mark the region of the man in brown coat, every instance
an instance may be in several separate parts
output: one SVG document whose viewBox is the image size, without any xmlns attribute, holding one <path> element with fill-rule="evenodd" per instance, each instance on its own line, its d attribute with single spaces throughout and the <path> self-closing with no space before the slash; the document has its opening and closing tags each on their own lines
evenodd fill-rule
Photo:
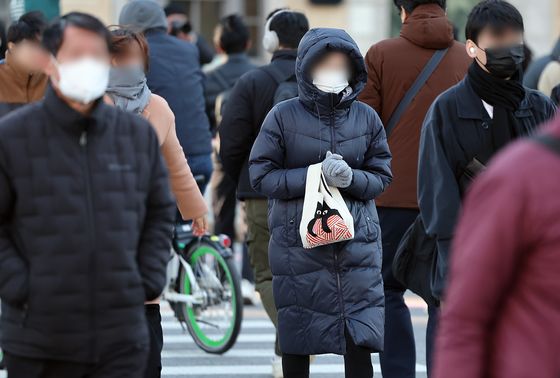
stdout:
<svg viewBox="0 0 560 378">
<path fill-rule="evenodd" d="M 400 12 L 403 26 L 399 37 L 382 41 L 372 46 L 365 57 L 368 71 L 368 82 L 360 98 L 376 110 L 386 126 L 398 105 L 436 51 L 448 49 L 439 64 L 389 133 L 389 144 L 393 157 L 392 168 L 395 177 L 391 186 L 377 201 L 383 241 L 383 273 L 386 301 L 385 350 L 381 355 L 381 365 L 383 376 L 389 378 L 414 378 L 416 357 L 414 338 L 411 317 L 403 297 L 406 288 L 393 277 L 392 264 L 395 253 L 402 236 L 418 215 L 417 190 L 416 191 L 419 140 L 423 120 L 430 106 L 437 96 L 463 78 L 471 61 L 467 55 L 463 45 L 454 41 L 452 26 L 445 14 L 446 0 L 393 0 Z M 431 349 L 437 309 L 431 307 L 427 333 L 426 360 L 430 371 Z"/>
<path fill-rule="evenodd" d="M 40 12 L 30 12 L 23 15 L 9 27 L 7 35 L 7 49 L 5 60 L 0 66 L 0 117 L 21 105 L 40 100 L 44 95 L 48 82 L 48 77 L 41 70 L 40 64 L 44 62 L 44 52 L 40 45 L 41 34 L 47 23 Z"/>
</svg>

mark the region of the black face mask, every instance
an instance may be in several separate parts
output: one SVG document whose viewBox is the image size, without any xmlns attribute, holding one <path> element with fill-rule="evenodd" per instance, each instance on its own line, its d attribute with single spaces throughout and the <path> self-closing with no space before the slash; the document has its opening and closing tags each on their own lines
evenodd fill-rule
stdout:
<svg viewBox="0 0 560 378">
<path fill-rule="evenodd" d="M 521 65 L 525 59 L 524 47 L 522 43 L 518 45 L 515 45 L 506 47 L 490 48 L 485 49 L 487 62 L 485 66 L 491 74 L 498 78 L 505 79 L 512 77 L 520 70 Z"/>
</svg>

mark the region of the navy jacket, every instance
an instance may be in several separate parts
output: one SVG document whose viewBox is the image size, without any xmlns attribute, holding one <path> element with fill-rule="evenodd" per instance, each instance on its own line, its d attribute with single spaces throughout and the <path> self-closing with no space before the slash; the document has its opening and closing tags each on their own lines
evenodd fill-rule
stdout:
<svg viewBox="0 0 560 378">
<path fill-rule="evenodd" d="M 152 92 L 161 96 L 167 101 L 175 116 L 177 136 L 187 156 L 203 155 L 212 153 L 210 125 L 205 110 L 204 90 L 203 86 L 204 76 L 200 68 L 198 51 L 195 45 L 166 34 L 163 30 L 153 30 L 147 32 L 146 36 L 149 44 L 150 68 L 147 77 L 147 84 Z"/>
<path fill-rule="evenodd" d="M 269 256 L 273 279 L 274 298 L 277 307 L 280 345 L 284 353 L 297 354 L 346 353 L 345 328 L 356 344 L 374 351 L 383 350 L 384 306 L 380 228 L 374 199 L 384 191 L 391 181 L 390 155 L 383 126 L 375 111 L 367 105 L 356 100 L 357 95 L 363 90 L 367 77 L 363 58 L 356 44 L 346 32 L 336 29 L 313 29 L 306 34 L 299 45 L 296 69 L 300 97 L 277 104 L 265 119 L 250 156 L 250 178 L 255 189 L 270 198 L 269 225 L 271 234 Z M 352 241 L 338 243 L 309 250 L 303 248 L 299 233 L 305 190 L 307 166 L 323 161 L 328 150 L 342 155 L 353 170 L 353 182 L 342 193 L 355 222 L 355 237 Z M 342 51 L 351 59 L 354 75 L 351 80 L 352 94 L 344 98 L 319 91 L 312 83 L 310 73 L 313 63 L 327 51 Z"/>
<path fill-rule="evenodd" d="M 428 113 L 424 122 L 420 144 L 418 187 L 419 206 L 427 232 L 437 238 L 438 250 L 437 268 L 433 277 L 432 288 L 437 299 L 442 296 L 448 264 L 448 256 L 457 218 L 461 205 L 462 194 L 460 186 L 461 178 L 466 167 L 476 156 L 480 161 L 482 156 L 490 156 L 493 150 L 491 134 L 492 120 L 484 108 L 481 99 L 474 91 L 467 76 L 464 80 L 441 95 L 434 103 Z M 526 96 L 515 115 L 518 120 L 518 135 L 529 135 L 540 125 L 554 116 L 555 108 L 551 100 L 535 90 L 527 89 Z M 528 179 L 521 176 L 519 180 Z"/>
<path fill-rule="evenodd" d="M 232 89 L 238 80 L 242 75 L 257 67 L 249 59 L 246 53 L 229 54 L 226 62 L 208 73 L 205 82 L 206 111 L 211 124 L 212 129 L 215 130 L 217 126 L 215 116 L 216 115 L 215 108 L 216 98 L 222 93 Z"/>
<path fill-rule="evenodd" d="M 1 345 L 3 350 L 22 357 L 89 363 L 97 362 L 119 345 L 147 345 L 149 336 L 144 313 L 144 301 L 153 299 L 160 295 L 165 285 L 175 207 L 169 188 L 167 173 L 161 158 L 156 133 L 144 119 L 99 102 L 90 116 L 85 117 L 73 110 L 49 88 L 45 99 L 12 112 L 0 120 L 0 298 L 2 302 L 1 327 Z"/>
</svg>

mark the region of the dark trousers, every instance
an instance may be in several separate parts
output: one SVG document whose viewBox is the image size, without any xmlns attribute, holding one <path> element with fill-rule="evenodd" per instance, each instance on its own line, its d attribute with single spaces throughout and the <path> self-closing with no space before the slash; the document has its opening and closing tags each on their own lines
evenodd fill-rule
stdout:
<svg viewBox="0 0 560 378">
<path fill-rule="evenodd" d="M 415 378 L 416 350 L 411 315 L 404 299 L 406 288 L 394 278 L 392 271 L 392 263 L 402 236 L 418 216 L 418 210 L 379 207 L 378 212 L 382 231 L 383 251 L 383 259 L 382 272 L 384 281 L 385 293 L 385 342 L 384 352 L 380 354 L 380 360 L 383 378 Z M 426 338 L 426 357 L 429 375 L 431 366 L 432 352 L 434 338 L 437 319 L 437 308 L 428 308 L 429 317 Z"/>
<path fill-rule="evenodd" d="M 224 234 L 235 240 L 236 236 L 235 227 L 235 219 L 237 203 L 236 193 L 237 187 L 236 182 L 227 175 L 223 171 L 220 159 L 214 152 L 214 170 L 212 178 L 212 204 L 215 220 L 214 231 L 216 235 Z"/>
<path fill-rule="evenodd" d="M 160 304 L 145 304 L 147 322 L 150 335 L 150 344 L 146 367 L 144 375 L 145 378 L 157 378 L 161 377 L 162 363 L 161 358 L 161 354 L 163 346 L 163 334 L 161 322 Z"/>
<path fill-rule="evenodd" d="M 135 345 L 129 345 L 111 349 L 110 353 L 104 355 L 98 363 L 90 364 L 51 360 L 29 358 L 5 353 L 5 360 L 9 378 L 137 378 L 142 376 L 144 371 L 148 351 L 146 345 L 141 346 Z"/>
<path fill-rule="evenodd" d="M 345 373 L 345 378 L 369 378 L 373 377 L 373 367 L 371 361 L 371 354 L 370 350 L 355 345 L 351 337 L 345 331 L 346 341 L 346 354 L 344 355 Z M 287 354 L 283 354 L 282 359 L 283 370 L 284 378 L 309 378 L 309 356 Z"/>
</svg>

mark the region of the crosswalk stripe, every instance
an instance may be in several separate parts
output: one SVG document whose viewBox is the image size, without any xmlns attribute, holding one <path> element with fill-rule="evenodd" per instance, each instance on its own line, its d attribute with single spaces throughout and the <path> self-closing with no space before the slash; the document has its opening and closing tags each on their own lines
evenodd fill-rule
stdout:
<svg viewBox="0 0 560 378">
<path fill-rule="evenodd" d="M 162 376 L 170 376 L 174 375 L 187 376 L 200 376 L 223 375 L 240 375 L 271 374 L 271 365 L 263 365 L 209 366 L 164 366 L 162 372 Z M 309 371 L 313 374 L 339 374 L 344 373 L 344 364 L 319 364 L 321 365 L 312 364 Z M 419 373 L 426 373 L 426 367 L 423 365 L 417 365 L 416 370 Z M 374 371 L 379 372 L 380 368 L 379 364 L 373 364 Z"/>
<path fill-rule="evenodd" d="M 274 327 L 271 321 L 267 320 L 246 320 L 242 322 L 242 329 L 254 329 L 273 330 Z M 164 330 L 182 330 L 182 326 L 179 322 L 175 320 L 169 321 L 163 321 L 162 326 Z M 226 327 L 230 324 L 222 323 L 216 323 L 222 327 Z"/>
<path fill-rule="evenodd" d="M 275 342 L 275 334 L 240 334 L 237 340 L 237 343 L 245 343 L 268 342 Z M 164 345 L 169 344 L 190 344 L 194 343 L 193 339 L 188 335 L 179 334 L 181 335 L 164 335 Z"/>
<path fill-rule="evenodd" d="M 171 358 L 200 358 L 211 359 L 234 358 L 243 358 L 266 357 L 272 358 L 274 354 L 272 350 L 262 348 L 260 349 L 233 349 L 222 355 L 210 354 L 195 349 L 193 350 L 176 350 L 168 351 L 164 350 L 162 353 L 162 358 L 166 359 Z M 318 355 L 316 361 L 318 362 L 330 358 L 341 358 L 343 357 L 335 354 L 325 354 L 321 355 Z M 372 354 L 375 359 L 379 358 L 377 354 Z"/>
</svg>

